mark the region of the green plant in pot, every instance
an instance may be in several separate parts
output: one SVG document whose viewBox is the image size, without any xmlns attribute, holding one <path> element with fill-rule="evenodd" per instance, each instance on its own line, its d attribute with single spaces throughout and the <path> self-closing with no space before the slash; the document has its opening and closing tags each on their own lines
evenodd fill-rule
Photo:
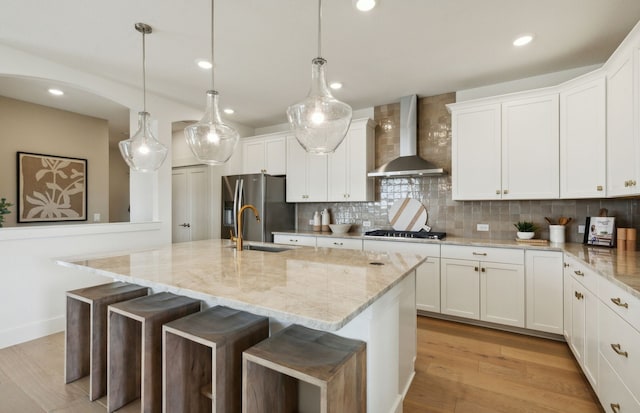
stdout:
<svg viewBox="0 0 640 413">
<path fill-rule="evenodd" d="M 7 202 L 6 198 L 1 198 L 0 201 L 0 227 L 3 227 L 4 219 L 4 215 L 11 213 L 10 209 L 8 208 L 14 205 L 8 202 Z"/>
<path fill-rule="evenodd" d="M 534 237 L 537 227 L 534 223 L 526 221 L 520 221 L 514 224 L 517 229 L 517 235 L 518 239 L 531 239 Z"/>
</svg>

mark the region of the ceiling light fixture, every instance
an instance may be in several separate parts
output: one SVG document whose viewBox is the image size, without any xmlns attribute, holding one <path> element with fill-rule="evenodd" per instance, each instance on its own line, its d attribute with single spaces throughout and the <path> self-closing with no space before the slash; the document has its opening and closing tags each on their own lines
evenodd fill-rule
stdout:
<svg viewBox="0 0 640 413">
<path fill-rule="evenodd" d="M 197 58 L 196 63 L 201 69 L 211 69 L 213 66 L 211 62 L 207 60 L 203 59 L 198 59 Z"/>
<path fill-rule="evenodd" d="M 55 96 L 60 96 L 64 95 L 64 92 L 62 90 L 54 88 L 47 89 L 49 93 Z"/>
<path fill-rule="evenodd" d="M 219 109 L 219 95 L 214 86 L 214 74 L 215 70 L 212 67 L 211 74 L 211 90 L 206 91 L 206 109 L 203 117 L 199 122 L 185 128 L 185 137 L 192 151 L 199 162 L 211 165 L 216 165 L 223 164 L 229 160 L 234 151 L 239 139 L 239 134 L 234 128 L 222 122 Z M 214 66 L 214 0 L 211 0 L 211 62 Z"/>
<path fill-rule="evenodd" d="M 332 82 L 329 86 L 330 88 L 334 90 L 338 90 L 342 88 L 343 86 L 344 85 L 340 82 Z"/>
<path fill-rule="evenodd" d="M 354 0 L 354 4 L 356 8 L 360 11 L 366 12 L 371 10 L 376 7 L 377 3 L 377 0 Z"/>
<path fill-rule="evenodd" d="M 513 41 L 513 45 L 518 47 L 523 46 L 528 44 L 532 41 L 534 37 L 533 34 L 524 34 L 519 36 Z"/>
<path fill-rule="evenodd" d="M 159 169 L 167 155 L 168 149 L 154 137 L 151 131 L 150 120 L 150 115 L 146 110 L 146 65 L 145 67 L 146 54 L 145 35 L 152 33 L 152 28 L 148 25 L 144 23 L 135 23 L 135 29 L 142 34 L 142 67 L 143 89 L 143 111 L 138 113 L 138 131 L 129 139 L 119 142 L 119 149 L 124 159 L 131 169 L 141 172 L 150 172 Z"/>
<path fill-rule="evenodd" d="M 312 60 L 312 78 L 310 90 L 305 99 L 288 107 L 287 114 L 290 125 L 298 141 L 307 152 L 319 154 L 326 154 L 334 152 L 344 139 L 352 119 L 352 110 L 349 105 L 334 98 L 327 86 L 325 75 L 325 68 L 326 60 L 321 57 L 322 0 L 318 0 L 318 56 Z"/>
</svg>

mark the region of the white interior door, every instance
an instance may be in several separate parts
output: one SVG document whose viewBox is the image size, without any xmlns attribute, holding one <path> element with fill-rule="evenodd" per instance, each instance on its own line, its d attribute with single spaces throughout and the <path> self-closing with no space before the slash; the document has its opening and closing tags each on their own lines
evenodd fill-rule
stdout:
<svg viewBox="0 0 640 413">
<path fill-rule="evenodd" d="M 172 243 L 180 242 L 193 241 L 211 238 L 211 228 L 212 216 L 209 172 L 207 166 L 197 166 L 184 168 L 174 168 L 172 175 Z"/>
</svg>

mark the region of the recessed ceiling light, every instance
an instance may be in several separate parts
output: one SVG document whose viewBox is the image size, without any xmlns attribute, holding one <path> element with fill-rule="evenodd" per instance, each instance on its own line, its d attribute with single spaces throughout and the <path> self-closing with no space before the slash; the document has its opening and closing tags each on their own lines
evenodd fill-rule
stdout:
<svg viewBox="0 0 640 413">
<path fill-rule="evenodd" d="M 333 82 L 329 85 L 331 89 L 338 90 L 342 88 L 343 86 L 344 85 L 340 82 Z"/>
<path fill-rule="evenodd" d="M 229 114 L 230 115 L 235 113 L 235 111 L 234 110 L 230 108 L 227 108 L 223 110 L 225 114 Z"/>
<path fill-rule="evenodd" d="M 514 47 L 515 46 L 523 46 L 528 44 L 533 40 L 534 36 L 533 34 L 525 34 L 518 36 L 513 42 Z"/>
<path fill-rule="evenodd" d="M 212 63 L 205 59 L 196 59 L 196 63 L 200 68 L 205 69 L 211 69 L 212 67 Z"/>
<path fill-rule="evenodd" d="M 357 9 L 364 12 L 372 10 L 377 4 L 377 0 L 354 0 L 354 4 Z"/>
<path fill-rule="evenodd" d="M 53 88 L 48 89 L 48 91 L 49 93 L 56 96 L 60 96 L 64 95 L 64 92 L 61 90 Z"/>
</svg>

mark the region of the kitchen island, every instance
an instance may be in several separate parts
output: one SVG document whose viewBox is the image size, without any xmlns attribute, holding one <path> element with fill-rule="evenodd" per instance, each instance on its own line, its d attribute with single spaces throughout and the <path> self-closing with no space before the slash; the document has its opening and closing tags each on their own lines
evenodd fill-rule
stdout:
<svg viewBox="0 0 640 413">
<path fill-rule="evenodd" d="M 158 248 L 97 256 L 73 257 L 57 260 L 61 265 L 149 287 L 155 292 L 165 291 L 200 299 L 208 306 L 221 305 L 269 317 L 272 332 L 294 323 L 365 341 L 367 345 L 367 412 L 386 413 L 401 411 L 403 398 L 413 378 L 416 349 L 415 288 L 415 269 L 426 258 L 417 254 L 386 253 L 319 248 L 293 247 L 280 252 L 252 250 L 236 251 L 229 240 L 206 240 L 162 246 Z M 269 247 L 274 244 L 252 244 Z"/>
</svg>

